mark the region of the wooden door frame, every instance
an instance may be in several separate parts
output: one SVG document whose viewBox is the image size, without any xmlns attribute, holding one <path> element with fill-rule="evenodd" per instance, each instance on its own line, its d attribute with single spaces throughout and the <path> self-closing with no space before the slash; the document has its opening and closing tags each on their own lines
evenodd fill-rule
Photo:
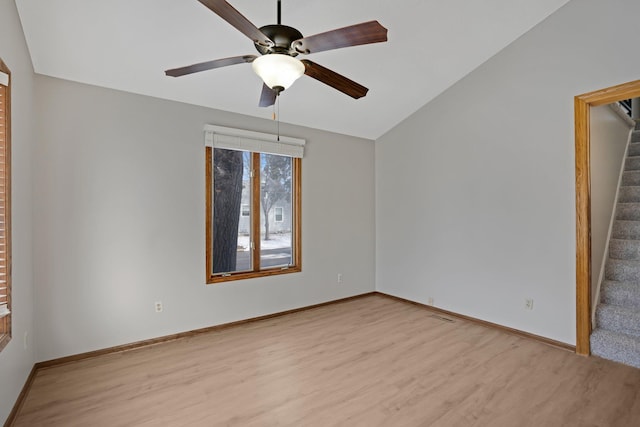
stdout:
<svg viewBox="0 0 640 427">
<path fill-rule="evenodd" d="M 640 80 L 631 82 L 576 96 L 574 100 L 575 112 L 575 169 L 576 191 L 576 322 L 577 329 L 576 346 L 576 353 L 583 355 L 590 355 L 591 311 L 591 199 L 590 186 L 590 107 L 599 106 L 626 99 L 640 97 Z"/>
</svg>

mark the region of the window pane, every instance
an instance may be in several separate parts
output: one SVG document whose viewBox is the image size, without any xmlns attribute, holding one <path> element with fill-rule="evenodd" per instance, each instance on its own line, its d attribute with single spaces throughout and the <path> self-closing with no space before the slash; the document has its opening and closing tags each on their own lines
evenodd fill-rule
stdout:
<svg viewBox="0 0 640 427">
<path fill-rule="evenodd" d="M 260 256 L 261 268 L 279 267 L 292 265 L 292 159 L 288 157 L 269 154 L 260 154 L 260 197 L 261 207 L 260 211 L 261 235 L 261 252 Z"/>
<path fill-rule="evenodd" d="M 205 195 L 207 200 L 206 223 L 207 283 L 216 283 L 260 277 L 269 275 L 301 272 L 301 255 L 299 246 L 300 206 L 300 159 L 281 156 L 210 147 L 205 150 L 207 161 L 206 170 L 207 182 Z"/>
<path fill-rule="evenodd" d="M 241 209 L 242 204 L 250 205 L 250 153 L 240 151 L 221 149 L 214 149 L 213 158 L 213 273 L 227 273 L 250 270 L 251 266 L 250 235 L 250 216 L 243 216 Z"/>
</svg>

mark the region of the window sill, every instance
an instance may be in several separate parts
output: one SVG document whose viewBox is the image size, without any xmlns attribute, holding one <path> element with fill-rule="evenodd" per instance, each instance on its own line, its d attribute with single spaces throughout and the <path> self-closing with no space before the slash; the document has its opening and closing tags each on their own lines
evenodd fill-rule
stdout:
<svg viewBox="0 0 640 427">
<path fill-rule="evenodd" d="M 284 269 L 280 268 L 276 269 L 265 270 L 257 272 L 248 272 L 234 273 L 227 275 L 217 275 L 209 276 L 207 280 L 207 284 L 214 284 L 232 281 L 250 279 L 280 275 L 294 273 L 298 273 L 302 271 L 301 267 L 297 266 L 293 266 Z"/>
</svg>

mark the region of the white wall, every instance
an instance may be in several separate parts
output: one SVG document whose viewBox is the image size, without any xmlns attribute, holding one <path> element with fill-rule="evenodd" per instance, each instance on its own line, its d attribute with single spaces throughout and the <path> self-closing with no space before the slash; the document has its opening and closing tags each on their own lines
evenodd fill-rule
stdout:
<svg viewBox="0 0 640 427">
<path fill-rule="evenodd" d="M 615 199 L 621 170 L 624 162 L 624 155 L 632 127 L 629 123 L 624 120 L 607 105 L 591 107 L 590 116 L 591 196 L 591 235 L 592 267 L 591 294 L 593 307 L 595 307 L 598 283 L 603 265 L 603 260 L 608 242 L 609 229 L 614 210 Z"/>
<path fill-rule="evenodd" d="M 373 291 L 374 285 L 374 142 L 300 127 L 281 125 L 281 134 L 307 139 L 303 168 L 303 273 L 205 286 L 204 191 L 204 154 L 203 125 L 210 124 L 243 128 L 263 132 L 276 132 L 275 122 L 59 80 L 36 75 L 36 95 L 38 118 L 35 171 L 36 293 L 38 344 L 37 360 L 44 360 L 281 311 Z M 154 313 L 154 300 L 164 302 L 164 313 Z M 344 284 L 336 284 L 336 273 L 343 273 Z"/>
<path fill-rule="evenodd" d="M 9 414 L 19 393 L 23 386 L 34 363 L 34 354 L 32 342 L 33 328 L 32 221 L 32 166 L 33 140 L 32 136 L 33 116 L 33 70 L 13 0 L 0 0 L 0 56 L 12 71 L 12 219 L 13 267 L 12 271 L 13 287 L 12 300 L 13 338 L 0 354 L 0 423 L 3 423 Z M 25 332 L 28 334 L 26 350 L 24 344 Z"/>
<path fill-rule="evenodd" d="M 424 303 L 432 296 L 439 307 L 575 345 L 575 207 L 573 97 L 577 95 L 639 78 L 640 55 L 635 54 L 640 3 L 636 0 L 573 0 L 377 141 L 376 149 L 376 290 Z M 534 298 L 534 311 L 523 310 L 526 297 Z"/>
</svg>

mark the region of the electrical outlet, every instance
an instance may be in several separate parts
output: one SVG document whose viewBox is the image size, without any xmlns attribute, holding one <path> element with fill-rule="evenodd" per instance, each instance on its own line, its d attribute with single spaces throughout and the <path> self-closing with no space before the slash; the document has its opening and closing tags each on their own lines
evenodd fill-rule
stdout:
<svg viewBox="0 0 640 427">
<path fill-rule="evenodd" d="M 156 301 L 155 304 L 155 312 L 158 313 L 162 312 L 163 310 L 163 305 L 161 301 Z"/>
<path fill-rule="evenodd" d="M 534 302 L 533 298 L 526 298 L 525 301 L 525 309 L 528 310 L 533 310 Z"/>
<path fill-rule="evenodd" d="M 434 306 L 434 298 L 432 297 L 428 297 L 427 301 L 427 305 L 432 306 Z"/>
<path fill-rule="evenodd" d="M 342 273 L 338 273 L 337 276 L 337 283 L 339 284 L 343 283 L 343 277 Z"/>
</svg>

